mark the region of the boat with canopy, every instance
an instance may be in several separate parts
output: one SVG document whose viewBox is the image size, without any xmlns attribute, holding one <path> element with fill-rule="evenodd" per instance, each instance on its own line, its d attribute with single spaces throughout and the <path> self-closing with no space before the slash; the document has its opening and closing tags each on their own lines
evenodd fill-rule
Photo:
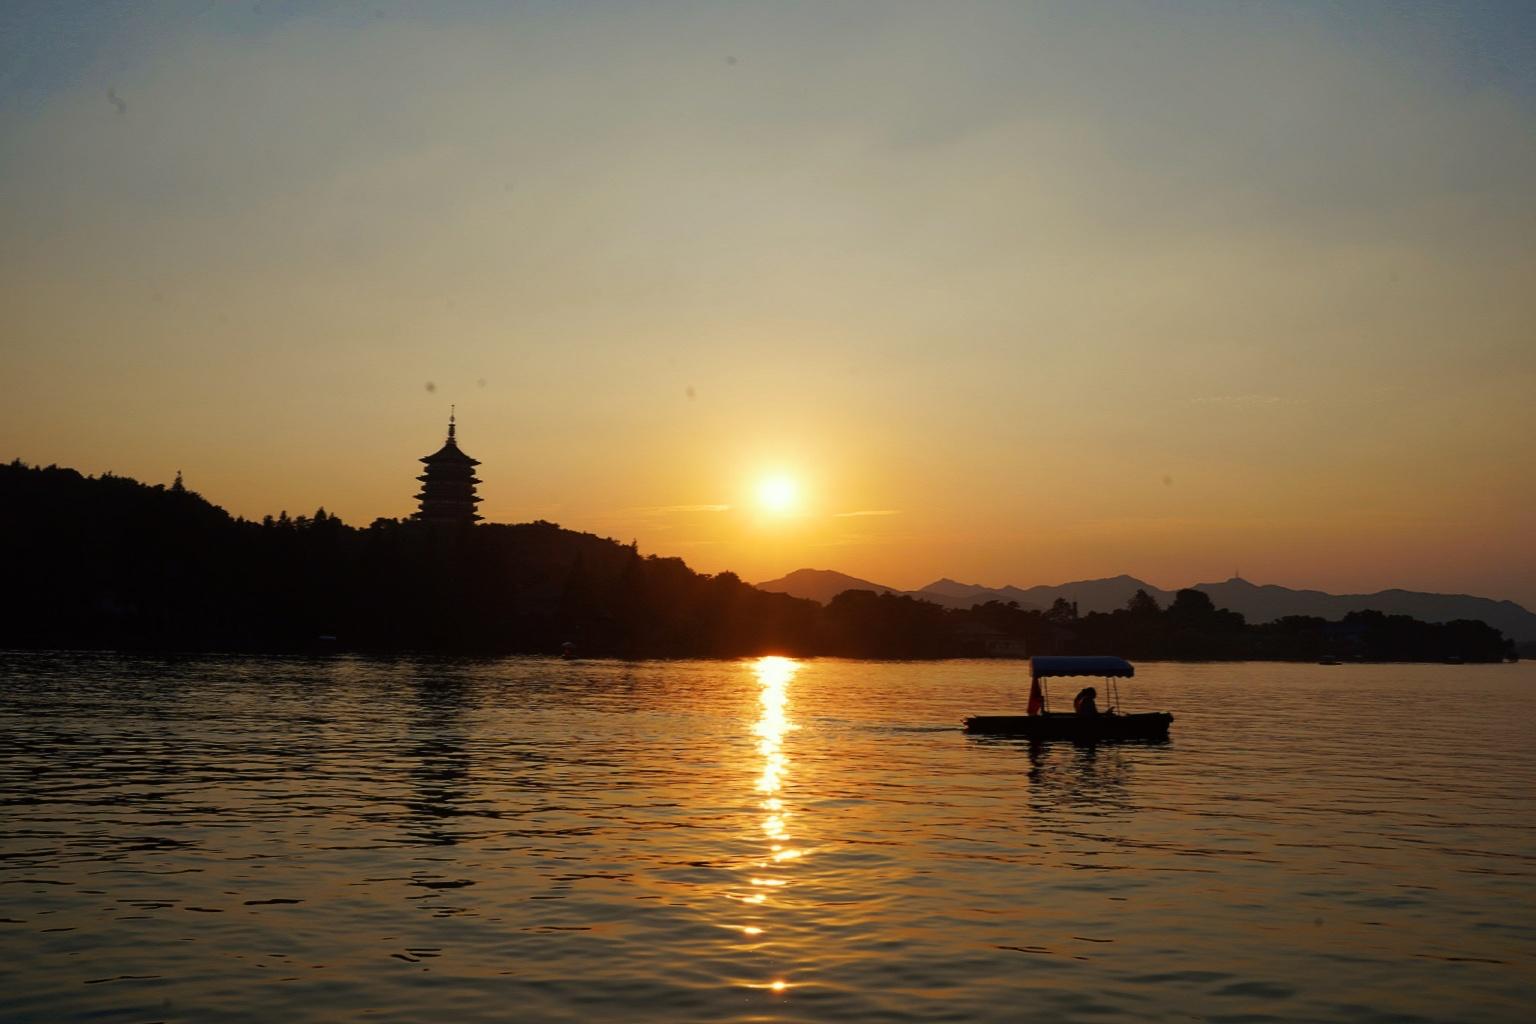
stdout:
<svg viewBox="0 0 1536 1024">
<path fill-rule="evenodd" d="M 1116 740 L 1159 740 L 1167 738 L 1173 717 L 1169 712 L 1121 713 L 1117 679 L 1134 677 L 1135 669 L 1131 663 L 1119 657 L 1043 656 L 1030 658 L 1031 688 L 1026 715 L 971 716 L 965 719 L 965 732 L 972 733 L 1019 736 L 1034 740 L 1070 740 L 1081 742 Z M 1047 680 L 1054 677 L 1098 677 L 1106 680 L 1108 711 L 1090 715 L 1050 712 Z"/>
</svg>

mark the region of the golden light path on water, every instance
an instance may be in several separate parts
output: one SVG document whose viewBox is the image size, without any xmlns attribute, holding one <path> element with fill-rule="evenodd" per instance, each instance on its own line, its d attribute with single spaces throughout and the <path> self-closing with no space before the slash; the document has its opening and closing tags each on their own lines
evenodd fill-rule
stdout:
<svg viewBox="0 0 1536 1024">
<path fill-rule="evenodd" d="M 754 789 L 762 797 L 759 806 L 764 813 L 761 829 L 767 841 L 766 856 L 756 863 L 754 869 L 764 873 L 752 876 L 750 882 L 755 891 L 743 897 L 745 903 L 761 907 L 769 902 L 769 892 L 787 884 L 787 880 L 773 875 L 772 871 L 801 857 L 802 851 L 790 845 L 792 838 L 788 825 L 789 815 L 781 794 L 790 763 L 783 750 L 784 735 L 798 727 L 788 717 L 788 688 L 801 665 L 795 659 L 769 655 L 751 663 L 759 688 L 760 715 L 753 728 L 762 767 Z M 781 977 L 751 986 L 782 993 L 792 986 Z M 761 924 L 749 924 L 741 929 L 748 936 L 763 935 L 765 930 Z"/>
</svg>

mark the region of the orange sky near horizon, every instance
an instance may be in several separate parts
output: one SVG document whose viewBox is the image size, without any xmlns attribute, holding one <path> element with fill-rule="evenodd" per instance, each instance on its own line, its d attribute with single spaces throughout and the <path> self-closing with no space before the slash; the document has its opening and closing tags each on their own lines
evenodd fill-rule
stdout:
<svg viewBox="0 0 1536 1024">
<path fill-rule="evenodd" d="M 1231 576 L 1346 593 L 1397 587 L 1511 598 L 1536 609 L 1536 290 L 1536 78 L 1519 76 L 1532 28 L 1476 13 L 1319 5 L 1221 10 L 1175 1 L 1153 11 L 1142 5 L 690 5 L 389 8 L 378 18 L 340 8 L 13 16 L 0 104 L 0 457 L 187 485 L 239 516 L 328 509 L 354 524 L 411 513 L 419 458 L 439 445 L 454 402 L 462 447 L 479 460 L 489 521 L 551 520 L 756 581 L 815 566 L 912 589 L 940 577 L 1019 586 L 1128 573 L 1169 588 Z M 774 475 L 796 483 L 794 507 L 771 512 L 758 491 Z"/>
</svg>

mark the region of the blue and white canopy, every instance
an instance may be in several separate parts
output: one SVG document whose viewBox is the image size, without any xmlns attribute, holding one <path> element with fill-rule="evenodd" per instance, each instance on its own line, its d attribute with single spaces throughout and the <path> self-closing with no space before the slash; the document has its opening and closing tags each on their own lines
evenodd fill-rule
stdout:
<svg viewBox="0 0 1536 1024">
<path fill-rule="evenodd" d="M 1030 659 L 1032 678 L 1036 680 L 1049 677 L 1084 676 L 1107 678 L 1128 678 L 1134 676 L 1135 670 L 1131 663 L 1121 658 L 1106 656 L 1037 656 Z"/>
</svg>

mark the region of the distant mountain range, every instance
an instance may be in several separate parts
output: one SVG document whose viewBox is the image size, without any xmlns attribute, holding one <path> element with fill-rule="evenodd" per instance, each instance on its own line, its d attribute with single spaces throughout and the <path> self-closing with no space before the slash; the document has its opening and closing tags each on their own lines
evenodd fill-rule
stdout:
<svg viewBox="0 0 1536 1024">
<path fill-rule="evenodd" d="M 1335 620 L 1352 611 L 1369 610 L 1406 615 L 1428 622 L 1446 622 L 1458 619 L 1481 620 L 1518 642 L 1536 641 L 1536 615 L 1515 603 L 1468 595 L 1441 594 L 1394 589 L 1368 594 L 1335 595 L 1315 590 L 1297 590 L 1275 585 L 1258 585 L 1237 577 L 1221 582 L 1195 584 L 1193 588 L 1208 593 L 1216 607 L 1241 612 L 1250 622 L 1261 623 L 1292 615 L 1309 615 Z M 1077 603 L 1080 614 L 1118 609 L 1140 588 L 1166 607 L 1175 594 L 1128 575 L 1047 586 L 991 588 L 944 578 L 915 591 L 904 591 L 830 570 L 802 569 L 756 585 L 760 589 L 828 603 L 840 592 L 852 589 L 905 594 L 952 608 L 966 608 L 989 601 L 1017 601 L 1022 608 L 1048 609 L 1058 598 Z"/>
<path fill-rule="evenodd" d="M 846 590 L 869 590 L 878 593 L 905 593 L 898 590 L 831 570 L 799 569 L 778 579 L 755 584 L 758 589 L 814 600 L 824 605 Z"/>
</svg>

